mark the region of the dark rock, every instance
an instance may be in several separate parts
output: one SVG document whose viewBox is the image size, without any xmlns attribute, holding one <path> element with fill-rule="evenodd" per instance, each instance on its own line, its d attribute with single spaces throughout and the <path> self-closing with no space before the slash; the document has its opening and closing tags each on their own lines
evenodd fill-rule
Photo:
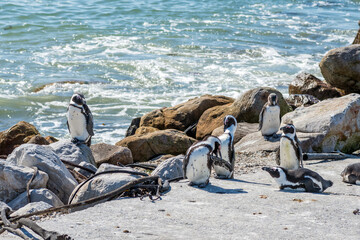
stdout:
<svg viewBox="0 0 360 240">
<path fill-rule="evenodd" d="M 329 98 L 339 97 L 342 96 L 342 92 L 337 89 L 333 87 L 332 87 L 326 83 L 312 75 L 307 73 L 300 73 L 300 74 L 296 76 L 294 80 L 290 83 L 289 88 L 289 94 L 308 94 L 313 96 L 317 98 L 318 99 L 323 100 Z"/>
<path fill-rule="evenodd" d="M 286 100 L 288 103 L 293 109 L 294 110 L 299 107 L 307 107 L 315 104 L 321 101 L 315 97 L 311 95 L 305 94 L 291 94 Z"/>
<path fill-rule="evenodd" d="M 139 128 L 140 124 L 141 117 L 137 117 L 132 120 L 130 125 L 126 132 L 126 137 L 134 135 L 137 129 Z"/>
<path fill-rule="evenodd" d="M 14 149 L 22 144 L 26 143 L 25 139 L 30 136 L 29 141 L 32 136 L 39 135 L 39 133 L 36 128 L 32 124 L 22 121 L 21 121 L 16 124 L 10 128 L 2 132 L 0 132 L 0 155 L 9 155 Z"/>
<path fill-rule="evenodd" d="M 326 82 L 332 86 L 339 88 L 343 90 L 347 93 L 360 93 L 360 63 L 359 59 L 360 53 L 360 44 L 357 44 L 349 46 L 333 49 L 328 52 L 323 58 L 320 63 L 321 72 Z"/>
</svg>

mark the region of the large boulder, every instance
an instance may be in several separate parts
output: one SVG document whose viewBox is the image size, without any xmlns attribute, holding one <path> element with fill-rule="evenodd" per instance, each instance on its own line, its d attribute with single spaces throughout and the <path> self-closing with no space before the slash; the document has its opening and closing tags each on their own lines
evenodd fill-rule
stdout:
<svg viewBox="0 0 360 240">
<path fill-rule="evenodd" d="M 339 98 L 329 99 L 305 108 L 303 107 L 298 108 L 294 111 L 285 115 L 282 120 L 283 125 L 284 124 L 292 122 L 296 128 L 297 132 L 311 134 L 312 142 L 310 145 L 312 149 L 306 149 L 310 152 L 329 152 L 337 150 L 347 153 L 351 153 L 360 148 L 360 116 L 359 112 L 360 106 L 360 94 L 350 94 Z"/>
<path fill-rule="evenodd" d="M 79 164 L 82 162 L 86 162 L 92 164 L 96 166 L 95 160 L 94 158 L 91 150 L 87 145 L 83 144 L 75 144 L 70 141 L 72 140 L 62 140 L 57 142 L 50 144 L 50 146 L 59 157 L 61 160 L 65 160 L 71 162 L 75 164 Z"/>
<path fill-rule="evenodd" d="M 346 93 L 360 93 L 360 44 L 357 44 L 349 46 L 333 49 L 328 52 L 323 58 L 320 63 L 321 72 L 326 82 L 335 87 L 345 90 Z"/>
<path fill-rule="evenodd" d="M 259 123 L 259 115 L 264 105 L 267 101 L 268 95 L 272 93 L 277 94 L 279 100 L 279 104 L 281 109 L 281 117 L 288 112 L 292 111 L 292 109 L 287 103 L 280 92 L 272 88 L 264 87 L 262 88 L 256 88 L 248 91 L 243 94 L 236 100 L 231 104 L 224 105 L 211 108 L 205 111 L 200 118 L 197 126 L 196 137 L 198 139 L 202 139 L 207 135 L 211 134 L 214 129 L 223 125 L 223 120 L 226 115 L 233 115 L 237 120 L 238 122 Z"/>
<path fill-rule="evenodd" d="M 167 180 L 176 178 L 181 177 L 183 177 L 183 161 L 185 157 L 184 155 L 179 155 L 174 157 L 173 157 L 166 160 L 161 163 L 151 174 L 153 176 L 157 175 L 163 180 Z"/>
<path fill-rule="evenodd" d="M 325 100 L 323 99 L 338 97 L 342 96 L 342 93 L 338 90 L 336 88 L 332 87 L 325 82 L 308 73 L 299 73 L 295 78 L 290 84 L 289 87 L 289 94 L 308 94 L 313 96 L 320 100 Z"/>
<path fill-rule="evenodd" d="M 177 129 L 183 131 L 187 129 L 191 125 L 197 122 L 204 111 L 215 106 L 227 104 L 232 103 L 235 99 L 223 96 L 219 96 L 205 95 L 203 96 L 188 100 L 187 102 L 179 104 L 173 107 L 164 108 L 155 110 L 141 117 L 140 127 L 151 127 L 156 128 L 161 130 L 166 129 Z"/>
<path fill-rule="evenodd" d="M 242 138 L 251 133 L 257 132 L 258 130 L 259 124 L 257 123 L 251 123 L 241 122 L 237 124 L 237 128 L 234 135 L 234 144 L 235 144 L 241 140 Z M 211 135 L 215 136 L 219 136 L 223 134 L 224 132 L 224 128 L 225 127 L 221 126 L 215 129 L 214 129 Z"/>
<path fill-rule="evenodd" d="M 11 201 L 20 194 L 26 190 L 27 183 L 29 182 L 32 177 L 34 173 L 34 169 L 29 167 L 19 166 L 14 165 L 4 161 L 0 160 L 0 201 L 7 202 Z M 46 187 L 49 178 L 47 174 L 42 171 L 38 171 L 35 177 L 30 185 L 30 188 L 42 188 Z"/>
<path fill-rule="evenodd" d="M 43 188 L 39 189 L 32 189 L 28 192 L 30 192 L 30 196 L 31 202 L 38 202 L 42 201 L 47 203 L 54 207 L 58 207 L 64 205 L 58 197 L 53 193 L 50 190 Z M 23 207 L 28 204 L 27 192 L 24 192 L 8 203 L 8 204 L 13 210 L 17 210 Z"/>
<path fill-rule="evenodd" d="M 87 182 L 78 186 L 73 192 L 70 198 L 71 203 L 75 203 L 103 195 L 117 189 L 126 184 L 141 177 L 138 175 L 134 175 L 126 173 L 108 173 L 104 174 L 98 175 Z M 104 167 L 100 167 L 97 173 L 110 170 L 123 169 L 127 170 L 134 171 L 134 170 L 130 168 L 123 168 L 116 166 L 110 166 L 110 169 Z M 106 165 L 105 163 L 101 165 Z"/>
<path fill-rule="evenodd" d="M 30 140 L 31 136 L 39 135 L 39 133 L 36 128 L 32 124 L 22 121 L 21 121 L 16 124 L 8 129 L 2 132 L 0 132 L 0 155 L 8 155 L 18 146 L 27 142 L 26 140 Z"/>
<path fill-rule="evenodd" d="M 143 135 L 135 135 L 127 137 L 120 141 L 115 144 L 118 146 L 126 147 L 131 150 L 134 162 L 143 162 L 148 160 L 155 156 L 163 154 L 171 154 L 176 155 L 185 153 L 195 140 L 192 138 L 187 136 L 182 132 L 177 130 L 171 129 L 163 130 Z"/>
<path fill-rule="evenodd" d="M 8 156 L 7 161 L 8 162 L 19 166 L 36 167 L 40 170 L 47 173 L 49 176 L 49 180 L 47 183 L 47 187 L 60 198 L 63 203 L 67 202 L 70 195 L 73 190 L 76 186 L 78 184 L 74 178 L 50 146 L 30 144 L 24 144 L 17 148 Z"/>
<path fill-rule="evenodd" d="M 99 144 L 92 145 L 91 148 L 97 166 L 99 166 L 103 163 L 107 163 L 117 165 L 120 163 L 124 165 L 133 163 L 133 158 L 130 149 L 126 147 L 117 146 L 103 143 L 99 143 Z"/>
</svg>

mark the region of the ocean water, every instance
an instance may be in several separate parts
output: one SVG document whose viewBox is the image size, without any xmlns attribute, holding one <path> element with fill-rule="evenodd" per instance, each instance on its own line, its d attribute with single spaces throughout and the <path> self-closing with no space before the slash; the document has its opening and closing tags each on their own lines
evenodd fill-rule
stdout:
<svg viewBox="0 0 360 240">
<path fill-rule="evenodd" d="M 296 0 L 251 1 L 197 0 L 144 0 L 132 1 L 110 0 L 64 0 L 60 1 L 38 0 L 0 1 L 0 132 L 22 120 L 33 123 L 43 135 L 50 135 L 60 138 L 69 138 L 65 114 L 70 97 L 75 92 L 81 92 L 86 96 L 88 104 L 94 115 L 95 131 L 93 142 L 115 143 L 123 138 L 131 119 L 157 108 L 165 106 L 171 106 L 203 94 L 216 94 L 237 97 L 243 92 L 254 87 L 265 86 L 275 87 L 286 95 L 288 85 L 299 72 L 308 72 L 322 78 L 318 64 L 328 50 L 350 44 L 356 35 L 360 13 L 360 0 L 340 0 L 324 1 Z M 83 84 L 58 83 L 65 81 L 77 81 L 87 83 Z M 49 83 L 56 83 L 36 91 L 35 89 Z"/>
</svg>

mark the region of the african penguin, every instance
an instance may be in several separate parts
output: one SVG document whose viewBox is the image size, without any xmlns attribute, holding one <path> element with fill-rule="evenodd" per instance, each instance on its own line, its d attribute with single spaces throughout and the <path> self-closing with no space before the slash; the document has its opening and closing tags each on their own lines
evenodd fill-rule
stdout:
<svg viewBox="0 0 360 240">
<path fill-rule="evenodd" d="M 296 131 L 295 126 L 291 124 L 287 124 L 287 125 L 281 128 L 282 129 L 283 133 L 280 140 L 280 144 L 279 155 L 277 160 L 277 164 L 284 168 L 288 170 L 294 170 L 300 168 L 298 167 L 303 167 L 303 157 L 302 150 L 300 145 L 300 141 L 298 139 L 296 135 Z"/>
<path fill-rule="evenodd" d="M 183 168 L 184 178 L 189 179 L 190 183 L 189 185 L 197 185 L 200 187 L 204 187 L 208 184 L 211 171 L 212 162 L 211 155 L 214 154 L 217 156 L 218 152 L 221 155 L 220 151 L 221 147 L 221 143 L 220 139 L 214 136 L 210 136 L 201 141 L 193 144 L 187 151 L 183 164 Z"/>
<path fill-rule="evenodd" d="M 221 141 L 221 154 L 224 160 L 230 163 L 232 167 L 232 169 L 230 172 L 228 169 L 218 165 L 214 164 L 214 168 L 216 175 L 217 178 L 233 178 L 234 173 L 233 171 L 235 163 L 234 139 L 234 135 L 236 130 L 237 124 L 237 120 L 231 115 L 227 115 L 224 119 L 224 133 L 218 137 Z"/>
<path fill-rule="evenodd" d="M 260 113 L 259 118 L 259 130 L 263 136 L 267 139 L 272 136 L 276 136 L 276 134 L 279 129 L 281 120 L 280 119 L 280 106 L 278 105 L 278 101 L 277 96 L 275 93 L 271 93 L 268 97 L 268 101 L 263 107 Z"/>
<path fill-rule="evenodd" d="M 91 138 L 94 134 L 93 129 L 93 117 L 91 112 L 89 108 L 86 103 L 84 95 L 75 92 L 71 98 L 70 103 L 69 103 L 66 116 L 67 116 L 67 124 L 72 140 L 72 142 L 77 143 L 84 143 L 90 146 L 91 144 Z"/>
<path fill-rule="evenodd" d="M 343 182 L 345 182 L 353 184 L 360 185 L 360 163 L 349 164 L 342 172 L 341 175 L 343 178 Z"/>
<path fill-rule="evenodd" d="M 319 174 L 309 169 L 304 168 L 300 168 L 295 170 L 287 170 L 281 167 L 263 167 L 262 169 L 268 172 L 275 181 L 279 184 L 280 190 L 288 189 L 301 190 L 308 192 L 322 192 L 333 185 L 332 181 L 328 180 L 324 180 Z"/>
</svg>

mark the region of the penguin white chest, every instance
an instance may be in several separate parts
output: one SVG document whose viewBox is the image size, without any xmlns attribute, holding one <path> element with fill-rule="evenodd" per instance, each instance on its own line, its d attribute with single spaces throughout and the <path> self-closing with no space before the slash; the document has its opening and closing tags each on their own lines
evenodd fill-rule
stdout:
<svg viewBox="0 0 360 240">
<path fill-rule="evenodd" d="M 231 163 L 230 154 L 229 149 L 230 151 L 231 140 L 232 140 L 230 135 L 228 134 L 224 134 L 219 137 L 219 138 L 221 141 L 221 155 L 223 159 L 224 160 L 230 163 Z M 223 167 L 215 165 L 214 164 L 214 169 L 216 173 L 217 176 L 221 176 L 230 177 L 231 172 L 227 169 Z"/>
<path fill-rule="evenodd" d="M 282 137 L 280 141 L 280 166 L 286 169 L 290 170 L 294 170 L 299 168 L 299 160 L 296 153 L 296 149 L 294 147 L 292 143 L 288 138 Z"/>
<path fill-rule="evenodd" d="M 67 114 L 67 118 L 71 137 L 79 140 L 84 141 L 89 137 L 89 135 L 86 128 L 86 120 L 85 115 L 81 113 L 81 109 L 71 106 L 70 105 Z"/>
<path fill-rule="evenodd" d="M 261 131 L 262 135 L 271 135 L 275 133 L 279 130 L 280 124 L 280 107 L 278 106 L 267 106 L 263 113 L 263 121 Z"/>
<path fill-rule="evenodd" d="M 210 170 L 208 166 L 208 156 L 209 150 L 205 147 L 200 147 L 191 152 L 190 154 L 188 163 L 186 167 L 186 176 L 189 180 L 191 182 L 195 184 L 200 184 L 204 183 L 209 180 L 210 174 Z"/>
</svg>

